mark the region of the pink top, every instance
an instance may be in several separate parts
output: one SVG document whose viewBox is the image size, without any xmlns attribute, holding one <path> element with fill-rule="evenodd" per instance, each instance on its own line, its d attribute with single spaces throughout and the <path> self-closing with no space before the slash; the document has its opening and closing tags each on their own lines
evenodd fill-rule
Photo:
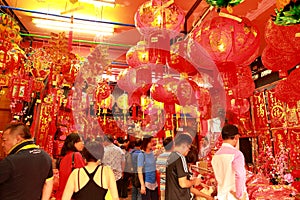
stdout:
<svg viewBox="0 0 300 200">
<path fill-rule="evenodd" d="M 218 185 L 218 199 L 223 200 L 230 200 L 236 198 L 229 192 L 232 191 L 236 192 L 236 196 L 241 199 L 246 190 L 246 178 L 245 161 L 244 156 L 241 151 L 235 148 L 231 145 L 227 143 L 223 143 L 220 149 L 216 153 L 212 159 L 212 164 L 214 172 Z"/>
</svg>

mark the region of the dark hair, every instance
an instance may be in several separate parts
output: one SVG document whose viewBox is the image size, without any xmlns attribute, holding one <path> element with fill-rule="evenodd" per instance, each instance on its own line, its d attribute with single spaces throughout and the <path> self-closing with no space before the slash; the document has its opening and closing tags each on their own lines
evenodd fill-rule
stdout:
<svg viewBox="0 0 300 200">
<path fill-rule="evenodd" d="M 226 124 L 223 128 L 221 134 L 222 132 L 222 139 L 225 140 L 230 139 L 234 139 L 235 135 L 238 135 L 239 133 L 239 132 L 238 128 L 234 125 L 230 124 Z"/>
<path fill-rule="evenodd" d="M 10 130 L 10 134 L 16 133 L 16 131 L 18 135 L 19 135 L 24 139 L 31 139 L 32 137 L 31 132 L 30 134 L 30 129 L 25 124 L 21 122 L 13 122 L 9 124 L 5 127 L 5 128 L 3 132 L 7 130 Z"/>
<path fill-rule="evenodd" d="M 151 141 L 152 137 L 146 137 L 148 138 L 143 138 L 141 146 L 141 149 L 145 151 L 148 145 Z"/>
<path fill-rule="evenodd" d="M 113 139 L 112 135 L 108 134 L 103 136 L 103 141 L 110 142 L 108 143 L 113 143 L 114 141 L 114 137 Z"/>
<path fill-rule="evenodd" d="M 81 141 L 81 138 L 79 134 L 77 133 L 72 133 L 68 135 L 65 140 L 63 146 L 61 150 L 61 156 L 65 156 L 66 155 L 68 151 L 77 152 L 77 150 L 75 146 L 73 145 L 76 143 Z"/>
<path fill-rule="evenodd" d="M 92 141 L 86 144 L 85 143 L 85 148 L 83 150 L 83 155 L 87 162 L 96 162 L 103 159 L 104 152 L 104 148 L 102 144 L 100 142 L 96 141 Z"/>
<path fill-rule="evenodd" d="M 135 141 L 135 146 L 137 147 L 141 147 L 142 143 L 142 140 L 139 138 L 138 137 Z"/>
<path fill-rule="evenodd" d="M 166 151 L 168 151 L 172 149 L 173 145 L 173 138 L 172 137 L 168 137 L 163 140 L 163 145 Z"/>
<path fill-rule="evenodd" d="M 189 163 L 195 164 L 198 160 L 198 151 L 196 146 L 194 145 L 192 145 L 189 152 L 188 153 L 185 158 L 186 158 L 186 162 Z"/>
<path fill-rule="evenodd" d="M 192 138 L 189 134 L 183 133 L 178 133 L 175 138 L 174 140 L 175 146 L 179 146 L 183 144 L 190 144 L 188 145 L 192 144 Z"/>
</svg>

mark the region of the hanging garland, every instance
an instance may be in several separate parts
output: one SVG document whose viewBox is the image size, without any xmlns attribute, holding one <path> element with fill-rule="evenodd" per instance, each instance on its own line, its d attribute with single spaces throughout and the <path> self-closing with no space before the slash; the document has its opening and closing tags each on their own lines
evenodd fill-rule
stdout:
<svg viewBox="0 0 300 200">
<path fill-rule="evenodd" d="M 284 26 L 291 25 L 300 24 L 300 1 L 296 1 L 296 2 L 291 1 L 290 3 L 286 5 L 283 9 L 277 10 L 279 9 L 275 9 L 276 15 L 277 16 L 273 16 L 273 20 L 275 24 L 280 25 L 286 25 Z"/>
<path fill-rule="evenodd" d="M 206 0 L 207 3 L 212 6 L 220 8 L 223 7 L 228 7 L 228 6 L 232 7 L 237 5 L 244 1 L 245 0 Z"/>
</svg>

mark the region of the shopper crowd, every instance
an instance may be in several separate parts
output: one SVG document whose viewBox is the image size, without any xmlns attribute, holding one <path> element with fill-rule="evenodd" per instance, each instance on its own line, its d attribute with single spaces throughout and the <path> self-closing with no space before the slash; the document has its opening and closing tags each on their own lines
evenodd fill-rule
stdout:
<svg viewBox="0 0 300 200">
<path fill-rule="evenodd" d="M 130 191 L 132 200 L 188 200 L 198 198 L 212 200 L 213 197 L 198 190 L 193 186 L 207 187 L 199 176 L 195 176 L 191 172 L 190 163 L 195 163 L 198 158 L 197 151 L 190 150 L 194 140 L 188 132 L 177 133 L 175 138 L 168 137 L 163 140 L 163 147 L 158 152 L 155 148 L 157 140 L 151 137 L 127 139 L 119 138 L 114 138 L 110 135 L 101 136 L 85 141 L 78 133 L 72 133 L 67 136 L 62 147 L 60 157 L 54 165 L 50 156 L 35 144 L 27 126 L 22 123 L 11 123 L 4 130 L 2 136 L 2 146 L 6 154 L 5 158 L 0 161 L 0 200 L 36 200 L 40 199 L 44 200 L 55 199 L 68 200 L 129 199 L 128 191 Z M 222 135 L 224 142 L 223 146 L 217 153 L 212 162 L 218 185 L 218 196 L 219 200 L 242 199 L 247 199 L 245 184 L 245 172 L 243 168 L 243 155 L 235 148 L 238 137 L 238 131 L 236 126 L 225 126 Z M 56 166 L 59 171 L 59 188 L 53 191 L 53 170 Z M 227 175 L 232 175 L 229 179 Z"/>
</svg>

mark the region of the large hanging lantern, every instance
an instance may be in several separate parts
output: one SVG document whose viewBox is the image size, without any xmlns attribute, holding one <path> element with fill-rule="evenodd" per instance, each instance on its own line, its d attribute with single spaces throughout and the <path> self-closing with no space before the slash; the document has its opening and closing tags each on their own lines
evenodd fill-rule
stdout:
<svg viewBox="0 0 300 200">
<path fill-rule="evenodd" d="M 196 94 L 199 94 L 199 90 L 200 90 L 197 84 L 193 81 L 186 79 L 182 79 L 184 80 L 180 80 L 177 87 L 177 97 L 179 101 L 179 105 L 181 106 L 192 105 L 196 105 L 197 103 Z"/>
<path fill-rule="evenodd" d="M 154 100 L 165 103 L 176 104 L 174 103 L 179 104 L 179 102 L 176 94 L 179 80 L 171 77 L 167 77 L 159 80 L 157 82 L 153 84 L 150 90 L 151 96 Z"/>
<path fill-rule="evenodd" d="M 184 11 L 179 7 L 171 1 L 157 1 L 148 1 L 141 5 L 138 10 L 135 14 L 135 24 L 140 33 L 144 35 L 148 35 L 152 33 L 157 30 L 169 30 L 173 33 L 177 33 L 181 30 L 181 26 L 184 22 Z"/>
<path fill-rule="evenodd" d="M 105 82 L 100 82 L 100 84 L 99 82 L 96 90 L 95 95 L 97 101 L 100 102 L 105 99 L 109 97 L 111 94 L 111 90 L 109 85 Z"/>
<path fill-rule="evenodd" d="M 147 47 L 146 41 L 139 41 L 136 46 L 131 47 L 127 52 L 126 55 L 126 61 L 129 66 L 133 67 L 137 67 L 143 64 L 147 64 L 149 60 L 149 55 Z"/>
<path fill-rule="evenodd" d="M 133 68 L 129 68 L 124 70 L 118 75 L 118 79 L 117 84 L 119 88 L 129 93 L 132 93 L 136 88 L 136 70 Z"/>
<path fill-rule="evenodd" d="M 294 91 L 292 86 L 288 83 L 286 79 L 278 83 L 275 88 L 275 94 L 274 94 L 276 98 L 277 98 L 281 101 L 285 102 L 291 105 L 297 104 L 295 103 L 300 100 L 300 94 L 299 94 Z"/>
<path fill-rule="evenodd" d="M 198 27 L 193 31 L 193 39 L 205 48 L 215 62 L 232 62 L 236 64 L 242 64 L 254 54 L 259 47 L 260 41 L 260 37 L 259 33 L 258 28 L 253 25 L 247 18 L 241 18 L 241 22 L 234 19 L 222 17 L 218 16 L 204 22 Z"/>
<path fill-rule="evenodd" d="M 176 70 L 180 73 L 184 73 L 190 75 L 194 75 L 197 73 L 197 69 L 191 64 L 188 58 L 187 51 L 188 42 L 186 41 L 180 41 L 175 43 L 171 46 L 170 53 L 170 59 L 168 62 L 169 66 L 172 68 Z"/>
<path fill-rule="evenodd" d="M 298 68 L 294 70 L 289 74 L 289 76 L 287 78 L 287 83 L 290 84 L 293 89 L 296 93 L 300 95 L 300 86 L 299 88 L 300 82 L 300 69 Z"/>
<path fill-rule="evenodd" d="M 266 68 L 267 68 L 273 71 L 279 71 L 281 76 L 287 76 L 287 71 L 295 66 L 300 62 L 300 58 L 298 54 L 294 53 L 286 53 L 275 49 L 270 46 L 266 46 L 262 53 L 262 62 Z"/>
<path fill-rule="evenodd" d="M 294 25 L 285 26 L 281 25 L 277 25 L 270 19 L 267 23 L 265 29 L 265 39 L 268 45 L 277 50 L 281 53 L 297 53 L 297 51 L 299 55 L 300 49 L 300 39 L 299 35 L 298 38 L 296 34 L 300 32 L 300 24 Z"/>
</svg>

